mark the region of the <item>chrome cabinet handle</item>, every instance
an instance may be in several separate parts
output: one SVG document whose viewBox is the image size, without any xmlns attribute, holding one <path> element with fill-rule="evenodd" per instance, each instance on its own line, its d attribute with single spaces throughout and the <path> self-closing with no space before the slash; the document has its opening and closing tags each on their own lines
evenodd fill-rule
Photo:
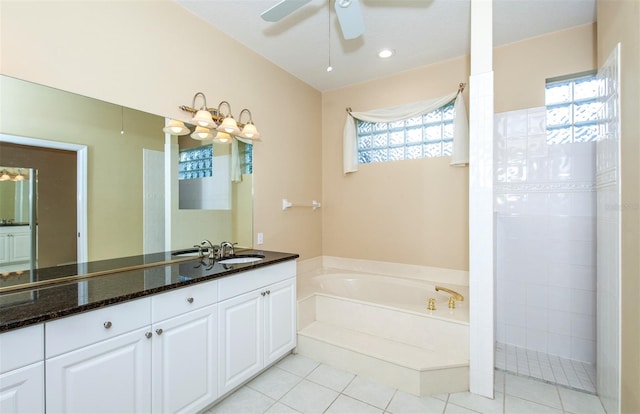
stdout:
<svg viewBox="0 0 640 414">
<path fill-rule="evenodd" d="M 104 328 L 108 329 L 112 327 L 112 323 L 111 321 L 107 321 L 103 323 L 104 327 Z"/>
<path fill-rule="evenodd" d="M 146 332 L 145 335 L 145 337 L 149 339 L 150 338 L 152 337 L 152 333 L 150 332 Z"/>
<path fill-rule="evenodd" d="M 192 297 L 188 297 L 187 300 L 188 303 L 192 303 L 194 302 L 194 298 Z"/>
<path fill-rule="evenodd" d="M 157 335 L 161 335 L 163 332 L 164 331 L 160 328 L 158 328 L 157 330 L 156 328 L 156 333 Z"/>
</svg>

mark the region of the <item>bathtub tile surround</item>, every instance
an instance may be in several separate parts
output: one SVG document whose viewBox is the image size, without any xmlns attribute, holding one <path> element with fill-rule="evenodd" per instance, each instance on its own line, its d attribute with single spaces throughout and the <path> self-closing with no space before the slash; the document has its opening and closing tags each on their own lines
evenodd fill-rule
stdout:
<svg viewBox="0 0 640 414">
<path fill-rule="evenodd" d="M 237 413 L 249 414 L 284 413 L 300 414 L 311 413 L 329 413 L 425 414 L 436 413 L 440 414 L 467 413 L 507 414 L 512 413 L 605 414 L 600 400 L 596 396 L 548 384 L 529 378 L 524 378 L 499 371 L 495 371 L 495 399 L 490 399 L 468 392 L 448 393 L 431 396 L 420 397 L 386 386 L 329 366 L 300 355 L 290 355 L 277 364 L 209 410 L 204 414 Z M 286 393 L 278 397 L 281 393 L 267 394 L 264 390 L 282 389 Z M 286 381 L 286 387 L 281 380 L 283 377 L 295 379 Z M 327 378 L 332 385 L 327 387 Z"/>
<path fill-rule="evenodd" d="M 495 155 L 495 204 L 497 233 L 496 342 L 590 364 L 595 364 L 596 237 L 595 168 L 595 143 L 583 143 L 547 145 L 544 126 L 545 107 L 496 114 Z M 544 372 L 534 371 L 527 374 L 544 378 Z M 524 372 L 524 367 L 518 366 L 516 372 Z"/>
<path fill-rule="evenodd" d="M 469 382 L 469 315 L 467 286 L 439 283 L 462 294 L 467 299 L 457 302 L 454 309 L 448 307 L 449 293 L 436 291 L 434 283 L 425 279 L 429 275 L 436 275 L 443 281 L 449 280 L 442 275 L 453 275 L 452 279 L 458 281 L 465 272 L 394 264 L 330 257 L 322 260 L 323 267 L 318 269 L 319 262 L 303 263 L 298 267 L 308 271 L 298 275 L 298 341 L 296 350 L 300 354 L 415 395 L 420 395 L 467 390 Z M 428 298 L 435 298 L 436 310 L 427 310 Z"/>
</svg>

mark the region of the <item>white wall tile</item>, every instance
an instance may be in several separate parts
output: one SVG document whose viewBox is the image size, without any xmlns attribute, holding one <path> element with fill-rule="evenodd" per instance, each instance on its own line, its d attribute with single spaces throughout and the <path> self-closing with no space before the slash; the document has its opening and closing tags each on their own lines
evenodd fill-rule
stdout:
<svg viewBox="0 0 640 414">
<path fill-rule="evenodd" d="M 528 347 L 568 358 L 572 355 L 590 356 L 593 351 L 588 344 L 594 334 L 593 324 L 595 304 L 595 243 L 596 237 L 595 156 L 596 146 L 591 143 L 583 145 L 550 145 L 546 144 L 545 107 L 504 113 L 495 115 L 496 137 L 494 148 L 496 194 L 494 204 L 497 215 L 496 238 L 497 321 L 500 340 L 513 345 Z"/>
<path fill-rule="evenodd" d="M 548 335 L 548 353 L 552 355 L 565 356 L 571 355 L 571 339 L 570 335 L 566 335 L 553 333 L 549 332 Z"/>
<path fill-rule="evenodd" d="M 548 332 L 545 330 L 539 330 L 527 328 L 526 335 L 526 348 L 530 350 L 538 351 L 543 352 L 548 352 L 548 344 L 547 346 L 548 338 Z"/>
<path fill-rule="evenodd" d="M 595 340 L 589 340 L 575 337 L 571 337 L 571 350 L 570 359 L 591 363 L 595 360 L 595 356 L 596 344 Z"/>
<path fill-rule="evenodd" d="M 548 319 L 548 329 L 550 333 L 561 334 L 565 334 L 570 332 L 571 326 L 571 313 L 564 311 L 549 311 L 547 315 Z"/>
</svg>

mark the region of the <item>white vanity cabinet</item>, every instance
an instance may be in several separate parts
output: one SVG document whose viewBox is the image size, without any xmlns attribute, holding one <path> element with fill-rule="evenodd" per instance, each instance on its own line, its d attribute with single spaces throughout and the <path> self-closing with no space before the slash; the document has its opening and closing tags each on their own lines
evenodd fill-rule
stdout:
<svg viewBox="0 0 640 414">
<path fill-rule="evenodd" d="M 193 284 L 146 297 L 116 304 L 0 334 L 0 413 L 46 412 L 51 413 L 191 413 L 201 411 L 295 347 L 295 276 L 296 264 L 294 260 L 239 273 L 202 283 Z"/>
<path fill-rule="evenodd" d="M 30 251 L 31 247 L 30 238 L 30 226 L 0 226 L 0 264 L 26 262 L 30 261 Z"/>
<path fill-rule="evenodd" d="M 278 264 L 220 280 L 219 291 L 220 295 L 219 312 L 219 392 L 221 396 L 234 389 L 268 365 L 283 356 L 294 348 L 296 343 L 295 308 L 296 289 L 295 284 L 295 261 Z"/>
<path fill-rule="evenodd" d="M 152 345 L 152 412 L 156 413 L 197 412 L 212 403 L 217 397 L 217 304 L 217 280 L 202 284 L 197 284 L 152 297 L 153 338 Z M 167 319 L 171 315 L 179 315 Z"/>
<path fill-rule="evenodd" d="M 40 324 L 0 334 L 0 413 L 6 414 L 21 413 L 44 413 L 44 326 Z"/>
<path fill-rule="evenodd" d="M 57 413 L 90 413 L 95 412 L 143 413 L 151 411 L 151 341 L 153 336 L 150 331 L 150 298 L 145 298 L 84 313 L 46 323 L 46 412 Z"/>
</svg>

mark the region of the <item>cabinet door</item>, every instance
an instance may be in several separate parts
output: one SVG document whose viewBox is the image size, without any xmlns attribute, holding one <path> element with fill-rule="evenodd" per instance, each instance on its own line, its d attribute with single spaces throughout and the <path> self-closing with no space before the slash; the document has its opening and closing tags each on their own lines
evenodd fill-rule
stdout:
<svg viewBox="0 0 640 414">
<path fill-rule="evenodd" d="M 218 304 L 219 320 L 219 395 L 223 395 L 237 386 L 263 368 L 263 297 L 260 291 L 253 291 L 222 302 Z"/>
<path fill-rule="evenodd" d="M 0 376 L 0 413 L 6 414 L 19 413 L 44 413 L 44 363 L 40 362 L 8 372 Z"/>
<path fill-rule="evenodd" d="M 151 339 L 146 337 L 147 329 L 140 329 L 63 354 L 46 360 L 46 406 L 48 412 L 63 413 L 141 413 L 150 412 L 151 404 Z"/>
<path fill-rule="evenodd" d="M 13 233 L 11 239 L 11 254 L 10 261 L 15 262 L 25 262 L 30 260 L 31 243 L 30 242 L 30 234 L 26 226 L 25 229 L 18 232 Z"/>
<path fill-rule="evenodd" d="M 154 338 L 152 342 L 152 411 L 158 413 L 197 412 L 213 402 L 217 396 L 217 307 L 212 305 L 153 325 Z"/>
<path fill-rule="evenodd" d="M 10 252 L 10 242 L 9 244 L 11 238 L 8 234 L 2 233 L 0 233 L 0 264 L 2 263 L 6 263 L 10 262 L 10 256 L 9 258 Z"/>
<path fill-rule="evenodd" d="M 287 353 L 295 347 L 296 343 L 296 291 L 295 278 L 272 285 L 267 288 L 267 294 L 265 302 L 265 365 L 272 363 Z"/>
</svg>

